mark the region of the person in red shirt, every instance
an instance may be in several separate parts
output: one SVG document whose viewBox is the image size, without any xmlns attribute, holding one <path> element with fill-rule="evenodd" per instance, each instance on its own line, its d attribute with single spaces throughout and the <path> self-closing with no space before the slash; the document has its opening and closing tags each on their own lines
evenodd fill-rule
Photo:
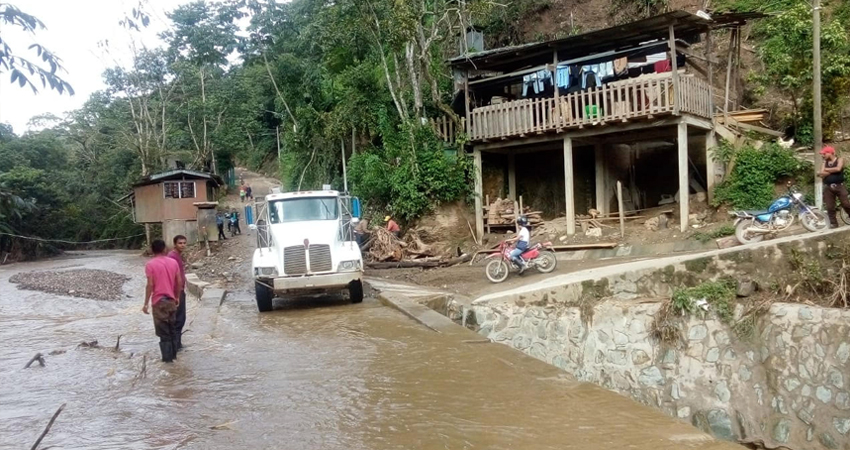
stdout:
<svg viewBox="0 0 850 450">
<path fill-rule="evenodd" d="M 398 237 L 400 236 L 400 230 L 401 232 L 399 225 L 393 220 L 391 216 L 387 216 L 385 217 L 385 221 L 387 224 L 387 230 L 395 236 Z"/>
<path fill-rule="evenodd" d="M 177 346 L 175 325 L 178 306 L 180 302 L 177 294 L 183 290 L 183 282 L 177 262 L 165 255 L 166 245 L 164 241 L 157 239 L 152 242 L 151 249 L 154 256 L 145 266 L 147 281 L 144 303 L 142 310 L 145 314 L 149 314 L 149 305 L 152 306 L 155 331 L 160 340 L 160 347 L 163 362 L 172 362 L 176 357 L 176 350 Z"/>
<path fill-rule="evenodd" d="M 168 253 L 168 257 L 175 260 L 178 264 L 181 279 L 182 279 L 184 289 L 179 292 L 179 305 L 176 313 L 175 324 L 176 339 L 177 343 L 176 351 L 180 351 L 183 347 L 182 342 L 182 331 L 186 321 L 186 301 L 185 288 L 186 284 L 185 265 L 182 255 L 187 246 L 187 238 L 182 235 L 178 235 L 173 238 L 173 249 Z"/>
</svg>

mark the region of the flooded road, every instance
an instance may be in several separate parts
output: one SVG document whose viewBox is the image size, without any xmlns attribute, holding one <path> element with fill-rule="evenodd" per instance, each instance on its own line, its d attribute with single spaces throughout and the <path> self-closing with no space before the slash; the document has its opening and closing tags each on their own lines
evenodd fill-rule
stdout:
<svg viewBox="0 0 850 450">
<path fill-rule="evenodd" d="M 456 336 L 434 332 L 370 298 L 355 306 L 340 299 L 324 298 L 279 304 L 273 313 L 259 314 L 247 287 L 229 295 L 207 320 L 187 323 L 186 349 L 172 366 L 160 363 L 150 318 L 139 311 L 142 301 L 144 259 L 129 253 L 103 252 L 88 257 L 0 267 L 0 448 L 29 448 L 59 405 L 68 404 L 43 442 L 41 448 L 136 449 L 411 449 L 439 449 L 738 448 L 715 440 L 689 426 L 598 387 L 577 383 L 555 368 L 500 345 L 458 340 Z M 125 297 L 112 302 L 79 299 L 19 290 L 7 280 L 18 271 L 74 267 L 111 270 L 134 277 L 125 286 Z M 47 366 L 21 369 L 36 351 L 45 354 Z M 75 347 L 81 342 L 97 339 L 102 346 L 112 347 L 121 333 L 121 349 Z M 190 319 L 207 306 L 189 302 Z M 62 354 L 48 355 L 52 350 L 67 350 Z M 145 377 L 140 376 L 145 358 Z"/>
</svg>

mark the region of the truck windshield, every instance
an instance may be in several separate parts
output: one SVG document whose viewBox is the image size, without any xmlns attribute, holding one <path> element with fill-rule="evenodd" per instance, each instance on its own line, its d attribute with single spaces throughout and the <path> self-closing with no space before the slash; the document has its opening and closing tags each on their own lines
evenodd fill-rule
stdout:
<svg viewBox="0 0 850 450">
<path fill-rule="evenodd" d="M 270 222 L 273 224 L 291 222 L 326 220 L 338 220 L 338 202 L 336 197 L 309 197 L 272 201 L 269 207 Z"/>
</svg>

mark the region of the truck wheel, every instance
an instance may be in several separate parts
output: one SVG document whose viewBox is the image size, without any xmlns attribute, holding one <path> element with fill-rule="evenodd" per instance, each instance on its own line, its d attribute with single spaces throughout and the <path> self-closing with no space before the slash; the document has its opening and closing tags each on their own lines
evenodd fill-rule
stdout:
<svg viewBox="0 0 850 450">
<path fill-rule="evenodd" d="M 350 282 L 348 287 L 350 298 L 352 303 L 361 303 L 363 300 L 363 288 L 362 281 L 358 280 Z"/>
<path fill-rule="evenodd" d="M 267 312 L 273 310 L 273 297 L 274 297 L 272 289 L 271 289 L 265 285 L 255 281 L 255 291 L 256 301 L 259 312 Z"/>
</svg>

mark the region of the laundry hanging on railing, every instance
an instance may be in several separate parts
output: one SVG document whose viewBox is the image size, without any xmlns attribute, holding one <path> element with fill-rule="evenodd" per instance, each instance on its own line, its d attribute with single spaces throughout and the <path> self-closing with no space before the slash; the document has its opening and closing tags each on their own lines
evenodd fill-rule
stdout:
<svg viewBox="0 0 850 450">
<path fill-rule="evenodd" d="M 529 86 L 532 89 L 534 94 L 541 94 L 545 89 L 547 84 L 552 85 L 552 73 L 547 70 L 540 70 L 533 73 L 523 76 L 523 81 L 522 96 L 526 98 L 529 94 Z"/>
</svg>

